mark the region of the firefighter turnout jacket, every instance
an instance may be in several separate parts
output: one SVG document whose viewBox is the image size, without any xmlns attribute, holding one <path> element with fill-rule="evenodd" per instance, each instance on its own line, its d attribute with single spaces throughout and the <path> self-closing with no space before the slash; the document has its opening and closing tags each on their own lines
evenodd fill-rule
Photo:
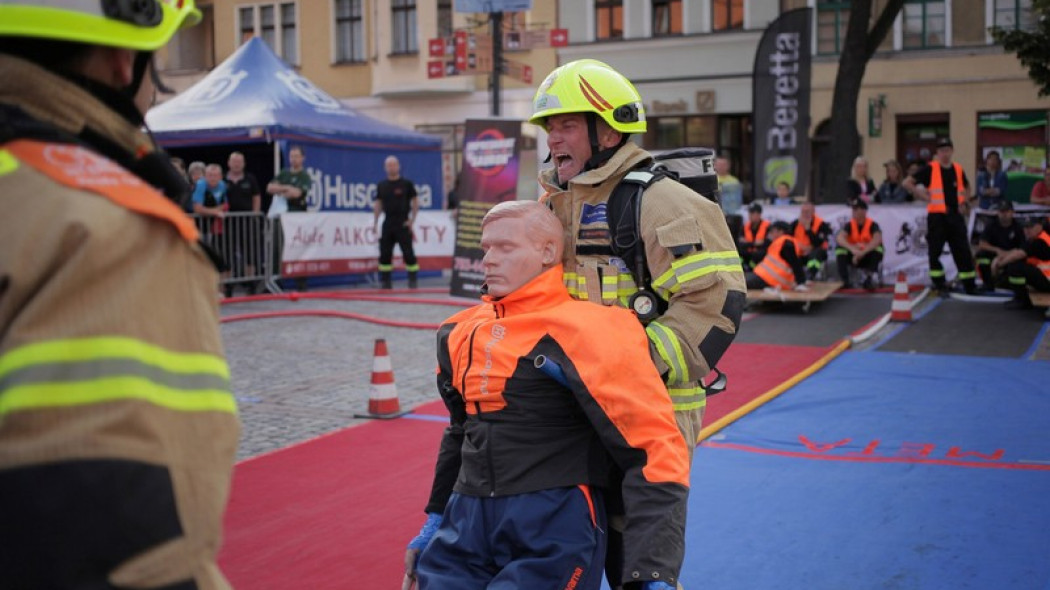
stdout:
<svg viewBox="0 0 1050 590">
<path fill-rule="evenodd" d="M 666 383 L 676 411 L 702 409 L 706 401 L 700 382 L 718 362 L 734 338 L 739 324 L 746 296 L 744 277 L 735 243 L 719 206 L 674 180 L 665 177 L 645 190 L 639 227 L 655 292 L 669 303 L 665 313 L 647 325 L 655 363 Z M 638 290 L 627 264 L 612 254 L 605 208 L 612 191 L 627 173 L 652 159 L 647 152 L 628 141 L 601 167 L 577 175 L 564 189 L 558 185 L 555 170 L 544 171 L 539 178 L 546 198 L 567 231 L 564 265 L 566 287 L 574 298 L 609 305 L 625 306 L 628 298 Z"/>
<path fill-rule="evenodd" d="M 452 422 L 443 437 L 428 512 L 442 512 L 452 491 L 476 497 L 498 497 L 576 485 L 608 486 L 612 459 L 624 474 L 622 489 L 627 525 L 624 534 L 625 580 L 676 580 L 683 557 L 685 512 L 688 489 L 688 459 L 686 442 L 678 430 L 670 403 L 649 356 L 645 332 L 631 312 L 572 300 L 562 283 L 562 268 L 549 269 L 514 292 L 497 300 L 485 296 L 485 303 L 455 314 L 443 323 L 438 332 L 438 384 Z M 538 354 L 563 367 L 568 388 L 533 365 Z"/>
<path fill-rule="evenodd" d="M 229 588 L 215 561 L 239 430 L 218 328 L 217 272 L 199 244 L 195 225 L 172 201 L 95 149 L 96 144 L 137 156 L 155 150 L 147 135 L 82 87 L 22 60 L 0 54 L 0 102 L 47 128 L 81 139 L 79 144 L 13 138 L 0 146 L 0 344 L 0 566 L 5 588 Z"/>
</svg>

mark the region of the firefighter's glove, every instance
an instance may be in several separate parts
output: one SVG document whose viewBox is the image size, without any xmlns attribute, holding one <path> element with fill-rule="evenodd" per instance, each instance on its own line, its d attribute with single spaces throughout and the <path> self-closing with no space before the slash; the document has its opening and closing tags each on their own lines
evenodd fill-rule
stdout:
<svg viewBox="0 0 1050 590">
<path fill-rule="evenodd" d="M 416 580 L 416 570 L 421 552 L 428 544 L 442 523 L 442 515 L 439 513 L 428 513 L 427 519 L 423 525 L 420 532 L 408 545 L 405 557 L 405 575 L 402 586 L 403 590 L 407 590 L 414 588 Z"/>
</svg>

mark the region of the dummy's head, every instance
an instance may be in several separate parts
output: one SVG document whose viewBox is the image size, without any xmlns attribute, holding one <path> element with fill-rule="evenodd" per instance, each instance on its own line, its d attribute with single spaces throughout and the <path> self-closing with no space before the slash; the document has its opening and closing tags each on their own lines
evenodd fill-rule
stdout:
<svg viewBox="0 0 1050 590">
<path fill-rule="evenodd" d="M 482 221 L 481 247 L 484 252 L 483 265 L 488 294 L 496 298 L 508 295 L 543 272 L 560 264 L 564 247 L 564 231 L 559 219 L 544 205 L 535 201 L 506 201 L 496 205 L 486 214 Z"/>
</svg>

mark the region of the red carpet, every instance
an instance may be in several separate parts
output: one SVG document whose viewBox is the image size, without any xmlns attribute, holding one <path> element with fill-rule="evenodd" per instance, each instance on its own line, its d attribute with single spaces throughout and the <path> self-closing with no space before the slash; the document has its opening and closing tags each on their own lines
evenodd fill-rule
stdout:
<svg viewBox="0 0 1050 590">
<path fill-rule="evenodd" d="M 424 517 L 422 512 L 430 487 L 438 442 L 444 423 L 430 419 L 403 419 L 379 421 L 351 428 L 237 464 L 225 524 L 225 540 L 219 562 L 234 587 L 255 590 L 383 588 L 399 588 L 405 544 L 417 533 Z M 729 389 L 710 400 L 704 423 L 708 424 L 790 378 L 823 356 L 828 349 L 739 343 L 732 346 L 719 367 L 729 375 Z M 445 413 L 439 401 L 416 409 L 424 418 Z"/>
</svg>

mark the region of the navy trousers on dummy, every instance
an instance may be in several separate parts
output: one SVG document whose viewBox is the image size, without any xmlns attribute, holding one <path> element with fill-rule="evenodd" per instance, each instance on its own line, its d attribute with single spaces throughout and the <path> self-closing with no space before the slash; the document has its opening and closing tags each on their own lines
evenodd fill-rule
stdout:
<svg viewBox="0 0 1050 590">
<path fill-rule="evenodd" d="M 496 498 L 466 496 L 454 492 L 446 508 L 441 526 L 420 557 L 417 572 L 420 590 L 495 590 L 550 589 L 598 590 L 601 585 L 606 546 L 605 510 L 600 493 L 592 488 L 588 494 L 579 487 L 554 489 Z"/>
</svg>

